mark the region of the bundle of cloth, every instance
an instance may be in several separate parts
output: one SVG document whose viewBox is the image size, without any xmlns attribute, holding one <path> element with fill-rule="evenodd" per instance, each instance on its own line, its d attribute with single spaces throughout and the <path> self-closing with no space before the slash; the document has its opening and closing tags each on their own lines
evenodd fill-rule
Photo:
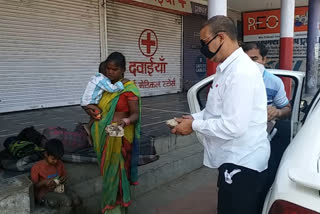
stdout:
<svg viewBox="0 0 320 214">
<path fill-rule="evenodd" d="M 1 158 L 0 162 L 2 167 L 7 170 L 25 172 L 30 170 L 34 163 L 42 159 L 42 155 L 44 150 L 41 145 L 43 140 L 45 140 L 42 134 L 35 129 L 33 126 L 23 129 L 17 136 L 13 136 L 6 139 L 3 144 L 5 148 L 5 150 L 1 152 Z"/>
<path fill-rule="evenodd" d="M 0 165 L 2 169 L 19 172 L 28 172 L 36 162 L 43 159 L 44 144 L 51 139 L 59 139 L 63 144 L 65 153 L 62 159 L 63 161 L 75 163 L 97 163 L 97 157 L 91 146 L 89 145 L 87 132 L 85 131 L 83 123 L 78 123 L 74 130 L 70 131 L 62 127 L 57 126 L 44 129 L 42 133 L 36 130 L 33 126 L 25 128 L 16 136 L 8 137 L 3 143 L 5 150 L 0 153 Z M 159 155 L 156 154 L 153 137 L 144 136 L 142 132 L 142 138 L 140 144 L 139 165 L 144 165 L 150 163 L 159 159 Z"/>
<path fill-rule="evenodd" d="M 13 171 L 26 172 L 30 170 L 35 163 L 43 158 L 44 144 L 51 139 L 59 139 L 64 145 L 65 154 L 63 160 L 71 162 L 96 162 L 96 158 L 93 156 L 92 148 L 89 148 L 88 139 L 87 134 L 83 127 L 83 124 L 79 123 L 73 131 L 68 131 L 67 129 L 60 127 L 51 127 L 44 129 L 42 133 L 38 131 L 32 126 L 24 129 L 16 136 L 8 137 L 3 143 L 5 150 L 1 152 L 0 164 L 3 169 Z"/>
</svg>

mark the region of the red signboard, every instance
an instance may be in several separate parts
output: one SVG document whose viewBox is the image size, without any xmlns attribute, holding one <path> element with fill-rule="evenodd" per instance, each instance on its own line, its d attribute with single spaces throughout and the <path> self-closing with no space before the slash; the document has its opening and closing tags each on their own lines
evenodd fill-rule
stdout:
<svg viewBox="0 0 320 214">
<path fill-rule="evenodd" d="M 260 11 L 243 13 L 243 32 L 244 36 L 252 35 L 267 34 L 271 34 L 280 33 L 280 9 L 276 10 Z M 300 7 L 295 9 L 295 13 L 294 32 L 298 32 L 307 31 L 308 11 L 308 7 Z"/>
<path fill-rule="evenodd" d="M 129 61 L 129 71 L 134 77 L 144 75 L 142 76 L 147 76 L 152 77 L 154 73 L 162 75 L 166 73 L 166 68 L 168 64 L 163 56 L 160 56 L 158 63 L 154 56 L 157 51 L 159 43 L 158 44 L 158 39 L 156 33 L 150 29 L 146 29 L 142 31 L 139 37 L 138 44 L 139 49 L 142 55 L 146 57 L 146 62 L 145 60 L 141 61 Z M 172 87 L 176 87 L 176 82 L 175 78 L 171 79 L 159 81 L 153 81 L 149 79 L 140 80 L 139 82 L 134 81 L 138 86 L 140 88 L 151 88 Z"/>
</svg>

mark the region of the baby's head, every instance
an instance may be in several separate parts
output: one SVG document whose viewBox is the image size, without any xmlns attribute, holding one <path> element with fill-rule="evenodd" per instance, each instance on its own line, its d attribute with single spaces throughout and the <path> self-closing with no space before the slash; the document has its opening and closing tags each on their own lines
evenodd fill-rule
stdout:
<svg viewBox="0 0 320 214">
<path fill-rule="evenodd" d="M 106 61 L 104 61 L 100 63 L 99 68 L 99 73 L 104 74 L 102 75 L 106 76 L 106 65 L 107 65 Z"/>
<path fill-rule="evenodd" d="M 64 149 L 63 145 L 61 141 L 57 139 L 52 139 L 48 141 L 45 146 L 45 158 L 46 162 L 50 165 L 56 165 L 59 159 L 60 160 L 64 154 Z"/>
</svg>

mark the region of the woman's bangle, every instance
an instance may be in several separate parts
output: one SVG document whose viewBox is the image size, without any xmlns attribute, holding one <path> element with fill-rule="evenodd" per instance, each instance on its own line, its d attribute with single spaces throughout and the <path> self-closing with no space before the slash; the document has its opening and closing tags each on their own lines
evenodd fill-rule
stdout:
<svg viewBox="0 0 320 214">
<path fill-rule="evenodd" d="M 124 119 L 120 119 L 126 124 L 126 126 L 130 125 L 131 122 L 129 118 L 122 118 Z"/>
</svg>

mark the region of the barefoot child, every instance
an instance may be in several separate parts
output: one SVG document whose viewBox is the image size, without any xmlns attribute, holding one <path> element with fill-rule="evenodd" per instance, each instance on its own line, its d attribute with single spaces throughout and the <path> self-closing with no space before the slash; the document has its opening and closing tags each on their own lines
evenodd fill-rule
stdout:
<svg viewBox="0 0 320 214">
<path fill-rule="evenodd" d="M 65 192 L 64 186 L 66 179 L 66 171 L 63 162 L 60 160 L 64 153 L 63 145 L 61 141 L 56 139 L 52 139 L 46 143 L 45 148 L 44 159 L 40 161 L 33 166 L 31 170 L 31 179 L 34 185 L 35 191 L 35 197 L 37 202 L 44 205 L 48 206 L 52 208 L 58 208 L 65 213 L 69 213 L 74 205 L 79 205 L 79 199 L 75 195 L 70 192 Z"/>
</svg>

